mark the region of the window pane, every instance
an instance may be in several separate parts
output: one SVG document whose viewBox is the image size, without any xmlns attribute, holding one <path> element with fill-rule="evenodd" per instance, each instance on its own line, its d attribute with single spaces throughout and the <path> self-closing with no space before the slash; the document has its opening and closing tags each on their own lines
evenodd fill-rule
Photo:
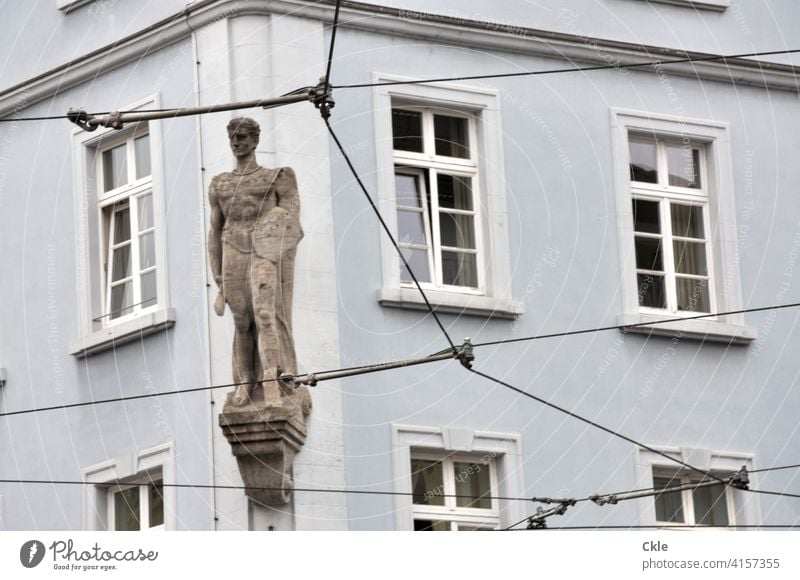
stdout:
<svg viewBox="0 0 800 580">
<path fill-rule="evenodd" d="M 657 168 L 656 143 L 642 143 L 634 141 L 629 141 L 630 159 L 630 168 L 631 180 L 641 182 L 654 183 L 658 183 Z"/>
<path fill-rule="evenodd" d="M 638 296 L 640 306 L 656 308 L 666 308 L 666 300 L 664 288 L 664 277 L 654 275 L 638 274 Z"/>
<path fill-rule="evenodd" d="M 721 485 L 714 485 L 714 486 L 699 488 L 693 490 L 693 499 L 695 519 L 695 523 L 699 525 L 708 525 L 723 526 L 729 524 L 727 509 L 725 486 Z"/>
<path fill-rule="evenodd" d="M 436 155 L 464 158 L 469 158 L 469 151 L 468 120 L 464 118 L 453 117 L 441 115 L 434 115 L 434 125 L 435 151 Z"/>
<path fill-rule="evenodd" d="M 660 225 L 659 202 L 649 201 L 637 199 L 633 199 L 634 230 L 637 232 L 648 233 L 661 233 Z"/>
<path fill-rule="evenodd" d="M 705 243 L 701 243 L 680 241 L 674 241 L 673 246 L 676 271 L 680 273 L 707 276 L 706 251 Z"/>
<path fill-rule="evenodd" d="M 700 188 L 699 159 L 699 149 L 693 148 L 687 145 L 683 146 L 667 144 L 666 147 L 669 178 L 669 184 L 674 186 L 694 188 Z"/>
<path fill-rule="evenodd" d="M 420 196 L 420 191 L 419 176 L 399 173 L 395 173 L 395 188 L 397 204 L 402 206 L 417 207 L 422 207 Z"/>
<path fill-rule="evenodd" d="M 412 459 L 411 463 L 413 502 L 414 504 L 444 506 L 444 499 L 443 471 L 441 462 L 416 459 Z"/>
<path fill-rule="evenodd" d="M 129 240 L 131 236 L 130 221 L 130 212 L 128 206 L 126 206 L 122 209 L 114 210 L 114 222 L 113 243 L 116 244 Z"/>
<path fill-rule="evenodd" d="M 661 250 L 661 238 L 648 238 L 637 236 L 635 238 L 636 264 L 638 269 L 663 271 L 662 255 Z"/>
<path fill-rule="evenodd" d="M 681 492 L 672 492 L 670 493 L 663 493 L 655 496 L 656 516 L 656 520 L 660 522 L 684 523 L 683 505 Z M 674 479 L 658 477 L 654 477 L 654 488 L 657 490 L 679 485 L 681 481 Z"/>
<path fill-rule="evenodd" d="M 458 252 L 446 251 L 442 251 L 442 271 L 444 284 L 469 287 L 478 287 L 477 276 L 476 255 Z"/>
<path fill-rule="evenodd" d="M 145 308 L 157 303 L 156 271 L 154 270 L 141 275 L 141 298 L 142 302 L 141 307 Z"/>
<path fill-rule="evenodd" d="M 420 112 L 397 109 L 392 109 L 393 145 L 394 149 L 421 153 L 423 150 L 422 127 L 422 116 Z"/>
<path fill-rule="evenodd" d="M 431 282 L 429 267 L 428 254 L 428 250 L 419 250 L 407 248 L 402 248 L 403 256 L 408 263 L 419 282 Z M 400 266 L 401 270 L 401 281 L 406 282 L 412 282 L 414 280 L 401 260 Z"/>
<path fill-rule="evenodd" d="M 424 227 L 423 213 L 403 210 L 397 210 L 398 228 L 398 241 L 401 243 L 410 243 L 423 245 L 427 245 Z"/>
<path fill-rule="evenodd" d="M 138 218 L 138 227 L 140 232 L 153 227 L 153 215 L 152 194 L 148 194 L 137 198 Z"/>
<path fill-rule="evenodd" d="M 445 208 L 465 210 L 469 211 L 473 210 L 471 183 L 471 179 L 467 177 L 459 177 L 440 173 L 437 176 L 438 198 L 440 207 Z"/>
<path fill-rule="evenodd" d="M 136 180 L 151 175 L 150 148 L 149 135 L 145 135 L 134 140 L 134 145 L 136 168 Z"/>
<path fill-rule="evenodd" d="M 703 210 L 702 206 L 696 206 L 676 204 L 671 204 L 671 219 L 673 234 L 675 236 L 704 239 Z"/>
<path fill-rule="evenodd" d="M 476 249 L 474 227 L 474 217 L 470 215 L 440 213 L 440 227 L 441 245 L 446 246 L 470 249 Z"/>
<path fill-rule="evenodd" d="M 151 232 L 139 236 L 139 265 L 140 271 L 156 265 L 155 254 L 155 232 Z"/>
<path fill-rule="evenodd" d="M 113 264 L 111 281 L 115 282 L 128 277 L 131 275 L 131 257 L 130 253 L 131 247 L 129 244 L 113 250 L 112 263 Z"/>
<path fill-rule="evenodd" d="M 414 531 L 451 531 L 450 522 L 443 521 L 421 520 L 414 520 Z"/>
<path fill-rule="evenodd" d="M 140 528 L 140 510 L 139 491 L 138 487 L 135 487 L 114 493 L 114 509 L 115 531 L 138 531 Z"/>
<path fill-rule="evenodd" d="M 127 170 L 126 145 L 123 144 L 103 152 L 103 169 L 104 191 L 109 191 L 128 183 Z"/>
<path fill-rule="evenodd" d="M 454 462 L 456 489 L 456 502 L 458 507 L 466 507 L 487 509 L 491 509 L 491 498 L 482 496 L 491 496 L 491 490 L 489 466 L 484 464 Z"/>
<path fill-rule="evenodd" d="M 110 318 L 112 319 L 129 314 L 133 311 L 132 306 L 132 294 L 133 286 L 131 281 L 130 281 L 123 284 L 113 287 L 111 291 L 111 307 Z"/>
<path fill-rule="evenodd" d="M 163 484 L 163 481 L 159 480 L 148 485 L 148 490 L 149 516 L 149 526 L 152 527 L 158 526 L 164 524 Z"/>
<path fill-rule="evenodd" d="M 701 279 L 676 278 L 677 290 L 678 310 L 698 312 L 710 312 L 710 306 L 707 280 Z"/>
</svg>

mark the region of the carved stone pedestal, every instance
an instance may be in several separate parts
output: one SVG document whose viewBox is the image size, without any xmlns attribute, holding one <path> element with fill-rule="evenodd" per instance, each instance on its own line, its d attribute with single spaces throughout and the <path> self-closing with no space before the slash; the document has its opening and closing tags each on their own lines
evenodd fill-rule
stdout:
<svg viewBox="0 0 800 580">
<path fill-rule="evenodd" d="M 304 413 L 296 406 L 287 406 L 230 410 L 226 408 L 219 418 L 219 422 L 236 458 L 247 496 L 264 505 L 282 505 L 290 503 L 293 489 L 293 458 L 305 442 L 306 430 Z"/>
</svg>

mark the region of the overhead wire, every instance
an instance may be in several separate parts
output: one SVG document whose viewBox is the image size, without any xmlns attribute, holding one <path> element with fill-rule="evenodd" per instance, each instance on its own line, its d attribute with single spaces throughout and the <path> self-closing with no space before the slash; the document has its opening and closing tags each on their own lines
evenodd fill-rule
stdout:
<svg viewBox="0 0 800 580">
<path fill-rule="evenodd" d="M 800 49 L 786 49 L 784 50 L 754 52 L 725 55 L 711 55 L 664 60 L 659 59 L 625 64 L 620 63 L 592 66 L 500 73 L 429 78 L 423 79 L 416 79 L 333 85 L 332 89 L 345 89 L 366 88 L 383 86 L 414 85 L 471 80 L 477 80 L 560 74 L 578 72 L 588 72 L 612 69 L 625 69 L 647 67 L 658 67 L 666 65 L 734 59 L 739 59 L 800 53 Z M 752 61 L 764 65 L 776 64 L 769 61 Z"/>
</svg>

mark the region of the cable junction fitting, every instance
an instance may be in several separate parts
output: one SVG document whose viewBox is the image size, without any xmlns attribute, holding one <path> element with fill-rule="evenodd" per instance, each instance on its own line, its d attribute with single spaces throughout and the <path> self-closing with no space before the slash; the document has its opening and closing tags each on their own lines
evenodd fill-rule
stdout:
<svg viewBox="0 0 800 580">
<path fill-rule="evenodd" d="M 577 501 L 574 499 L 552 500 L 549 498 L 542 498 L 551 501 L 558 502 L 558 505 L 546 510 L 541 507 L 538 507 L 536 513 L 528 518 L 528 524 L 527 529 L 547 529 L 546 519 L 551 516 L 558 515 L 563 515 L 569 507 L 576 505 Z M 534 501 L 538 501 L 538 499 L 533 497 Z"/>
<path fill-rule="evenodd" d="M 153 120 L 197 115 L 242 109 L 260 107 L 265 109 L 278 107 L 309 100 L 319 107 L 318 103 L 322 98 L 328 109 L 333 107 L 333 101 L 329 99 L 330 89 L 320 97 L 321 88 L 318 84 L 316 87 L 305 87 L 275 98 L 271 98 L 200 107 L 168 109 L 149 111 L 116 111 L 111 113 L 99 115 L 92 115 L 81 109 L 70 109 L 67 113 L 67 118 L 83 129 L 90 132 L 95 130 L 100 126 L 121 130 L 125 124 Z"/>
<path fill-rule="evenodd" d="M 396 361 L 350 369 L 327 371 L 297 375 L 284 374 L 279 377 L 283 383 L 297 387 L 303 385 L 316 386 L 318 382 L 370 373 L 397 368 L 401 368 L 451 359 L 458 359 L 462 365 L 469 367 L 474 359 L 473 348 L 469 338 L 466 338 L 463 345 L 451 350 L 421 358 Z"/>
<path fill-rule="evenodd" d="M 332 87 L 325 77 L 321 77 L 319 83 L 310 91 L 309 100 L 311 100 L 319 111 L 323 119 L 329 119 L 331 110 L 335 105 L 335 101 L 331 98 Z"/>
<path fill-rule="evenodd" d="M 749 490 L 749 478 L 746 466 L 742 466 L 739 472 L 723 480 L 724 484 L 715 479 L 711 479 L 695 483 L 689 483 L 657 489 L 646 490 L 635 492 L 615 494 L 597 495 L 592 496 L 588 499 L 600 506 L 608 504 L 614 505 L 622 501 L 640 498 L 660 495 L 664 493 L 672 493 L 717 485 L 728 485 L 737 489 L 745 490 Z"/>
</svg>

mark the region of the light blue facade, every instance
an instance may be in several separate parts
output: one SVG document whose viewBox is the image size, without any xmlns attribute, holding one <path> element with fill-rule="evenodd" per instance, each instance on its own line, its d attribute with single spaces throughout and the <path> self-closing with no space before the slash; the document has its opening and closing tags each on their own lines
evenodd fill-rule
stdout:
<svg viewBox="0 0 800 580">
<path fill-rule="evenodd" d="M 478 166 L 482 179 L 499 174 L 503 201 L 506 230 L 495 234 L 507 243 L 508 297 L 523 312 L 517 316 L 443 312 L 440 317 L 456 345 L 468 337 L 475 343 L 613 326 L 629 315 L 624 264 L 634 242 L 622 231 L 629 193 L 620 181 L 615 122 L 630 111 L 718 128 L 727 143 L 714 151 L 714 163 L 729 167 L 712 196 L 732 208 L 715 222 L 712 253 L 727 268 L 713 272 L 721 311 L 798 302 L 800 284 L 794 279 L 800 245 L 797 86 L 791 55 L 775 55 L 764 70 L 742 61 L 623 71 L 613 65 L 681 57 L 679 51 L 731 54 L 794 48 L 798 21 L 791 2 L 731 2 L 724 10 L 633 0 L 503 3 L 502 12 L 481 2 L 386 2 L 349 4 L 343 9 L 332 76 L 333 85 L 373 82 L 378 76 L 419 79 L 612 64 L 610 70 L 450 82 L 444 86 L 489 98 L 500 125 L 478 127 L 482 144 L 494 134 L 500 141 L 502 166 Z M 73 126 L 66 121 L 0 123 L 0 270 L 4 275 L 0 304 L 0 365 L 8 374 L 0 395 L 1 412 L 229 382 L 214 345 L 228 345 L 224 327 L 213 319 L 206 288 L 204 191 L 210 175 L 229 163 L 223 148 L 210 148 L 209 126 L 224 127 L 224 120 L 162 120 L 160 147 L 168 307 L 174 309 L 174 327 L 81 359 L 69 353 L 79 331 L 80 246 L 76 199 Z M 745 314 L 735 321 L 746 338 L 707 340 L 688 332 L 678 338 L 615 330 L 476 348 L 474 368 L 691 464 L 703 456 L 717 472 L 719 454 L 752 470 L 797 463 L 797 312 L 787 309 Z M 636 446 L 465 371 L 455 360 L 320 383 L 315 392 L 315 428 L 299 458 L 320 455 L 300 470 L 297 483 L 386 492 L 411 490 L 403 453 L 437 450 L 402 437 L 415 429 L 449 436 L 514 442 L 496 456 L 499 495 L 577 497 L 635 489 L 653 472 Z M 0 71 L 0 107 L 3 119 L 62 114 L 72 106 L 104 111 L 156 94 L 160 107 L 191 106 L 226 93 L 229 100 L 252 98 L 249 85 L 273 87 L 289 81 L 233 42 L 233 31 L 252 30 L 257 42 L 274 43 L 283 17 L 329 43 L 332 5 L 277 1 L 160 2 L 142 13 L 132 2 L 93 2 L 64 14 L 53 5 L 11 10 L 0 29 L 21 31 Z M 304 372 L 327 368 L 309 353 L 320 339 L 341 367 L 422 356 L 448 347 L 433 319 L 421 309 L 387 306 L 385 234 L 334 146 L 329 143 L 327 166 L 302 211 L 310 249 L 332 236 L 332 258 L 321 265 L 298 261 L 301 296 L 322 271 L 335 278 L 335 325 L 301 321 L 296 340 Z M 86 468 L 169 442 L 174 452 L 175 484 L 228 484 L 233 462 L 216 425 L 223 389 L 0 418 L 0 479 L 83 480 Z M 323 522 L 325 499 L 298 494 L 297 506 L 314 503 L 319 520 L 251 511 L 249 519 L 237 513 L 242 493 L 177 488 L 170 511 L 175 529 L 202 530 L 242 528 L 386 530 L 409 529 L 411 506 L 390 495 L 347 495 Z M 368 189 L 392 224 L 394 207 L 381 196 L 392 148 L 381 132 L 381 88 L 337 89 L 331 122 Z M 0 484 L 5 529 L 80 529 L 88 526 L 82 486 Z M 600 507 L 585 501 L 549 525 L 649 525 L 655 518 L 651 499 Z M 793 499 L 736 491 L 737 524 L 794 524 L 800 516 L 800 503 Z M 277 125 L 260 151 L 262 163 L 304 158 L 303 146 L 286 146 L 291 119 L 266 117 Z M 752 488 L 797 493 L 796 469 L 753 474 Z M 230 91 L 204 70 L 221 38 L 230 50 Z M 499 521 L 506 526 L 535 511 L 536 503 L 506 502 Z M 149 47 L 109 44 L 155 27 Z M 316 147 L 328 140 L 321 121 L 302 127 Z M 441 453 L 482 454 L 465 444 L 447 444 Z M 324 64 L 326 50 L 313 46 L 301 58 Z M 323 207 L 333 222 L 306 229 Z M 473 111 L 472 105 L 447 101 L 448 108 Z M 80 66 L 49 74 L 70 59 Z M 65 81 L 54 97 L 43 88 Z M 316 84 L 319 74 L 296 83 Z"/>
</svg>

